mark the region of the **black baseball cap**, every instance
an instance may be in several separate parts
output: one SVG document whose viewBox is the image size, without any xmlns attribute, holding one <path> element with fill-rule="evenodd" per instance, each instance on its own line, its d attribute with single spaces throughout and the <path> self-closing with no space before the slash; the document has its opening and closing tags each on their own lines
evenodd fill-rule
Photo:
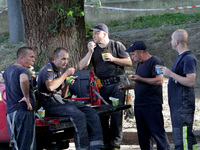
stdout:
<svg viewBox="0 0 200 150">
<path fill-rule="evenodd" d="M 143 41 L 136 41 L 130 46 L 132 47 L 130 47 L 126 50 L 124 51 L 128 52 L 132 52 L 136 50 L 146 50 L 146 46 Z"/>
<path fill-rule="evenodd" d="M 93 28 L 88 31 L 103 31 L 107 33 L 108 33 L 108 29 L 107 25 L 106 25 L 102 23 L 101 23 L 97 25 Z"/>
</svg>

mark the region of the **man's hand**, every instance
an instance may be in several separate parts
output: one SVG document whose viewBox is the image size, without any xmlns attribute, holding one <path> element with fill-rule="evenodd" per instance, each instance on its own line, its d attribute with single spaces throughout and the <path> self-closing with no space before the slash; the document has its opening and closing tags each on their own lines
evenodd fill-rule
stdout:
<svg viewBox="0 0 200 150">
<path fill-rule="evenodd" d="M 95 46 L 96 48 L 96 44 L 92 41 L 88 43 L 88 49 L 92 54 L 94 51 Z"/>
<path fill-rule="evenodd" d="M 74 68 L 68 68 L 65 72 L 66 75 L 67 73 L 67 76 L 72 76 L 74 74 L 75 70 Z"/>
<path fill-rule="evenodd" d="M 120 84 L 122 85 L 118 85 L 120 86 L 118 87 L 121 92 L 127 89 L 127 86 L 124 84 Z"/>
<path fill-rule="evenodd" d="M 113 62 L 114 60 L 114 58 L 111 53 L 105 53 L 104 58 L 106 59 L 103 61 L 108 61 Z"/>
<path fill-rule="evenodd" d="M 131 75 L 133 76 L 129 77 L 132 81 L 134 81 L 139 82 L 141 78 L 139 75 Z"/>
<path fill-rule="evenodd" d="M 171 77 L 171 75 L 172 71 L 165 67 L 162 68 L 163 75 L 167 77 Z"/>
<path fill-rule="evenodd" d="M 32 106 L 29 100 L 30 99 L 28 99 L 24 97 L 22 99 L 18 101 L 19 103 L 24 102 L 26 102 L 27 106 L 28 111 L 29 110 L 33 110 Z"/>
</svg>

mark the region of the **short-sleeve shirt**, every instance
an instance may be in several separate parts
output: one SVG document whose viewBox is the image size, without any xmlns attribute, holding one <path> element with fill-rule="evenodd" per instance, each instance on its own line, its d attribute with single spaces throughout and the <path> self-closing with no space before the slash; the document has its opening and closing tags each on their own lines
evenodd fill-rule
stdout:
<svg viewBox="0 0 200 150">
<path fill-rule="evenodd" d="M 25 74 L 28 76 L 30 88 L 29 86 L 29 99 L 31 104 L 34 110 L 35 104 L 35 97 L 34 93 L 33 82 L 30 71 L 26 68 L 22 66 L 18 65 L 10 65 L 5 71 L 3 75 L 4 80 L 5 78 L 6 92 L 6 99 L 7 97 L 6 106 L 6 110 L 7 114 L 11 113 L 17 110 L 21 110 L 25 111 L 29 109 L 27 109 L 27 104 L 24 102 L 20 102 L 20 103 L 17 101 L 21 100 L 24 96 L 20 87 L 20 76 L 21 74 Z"/>
<path fill-rule="evenodd" d="M 111 53 L 113 57 L 121 58 L 125 58 L 129 57 L 129 54 L 124 50 L 126 50 L 125 46 L 121 43 L 117 41 L 110 40 L 108 44 L 105 48 L 102 48 L 97 44 L 94 50 L 94 52 L 91 59 L 92 63 L 94 67 L 94 71 L 98 78 L 102 79 L 111 77 L 112 76 L 120 75 L 124 74 L 124 67 L 108 61 L 104 61 L 102 58 L 102 54 L 104 50 L 109 50 L 109 53 Z"/>
<path fill-rule="evenodd" d="M 142 82 L 135 82 L 135 88 L 134 86 L 135 96 L 135 105 L 142 105 L 157 104 L 161 104 L 163 103 L 162 96 L 162 86 L 160 85 L 152 85 Z M 144 78 L 155 78 L 155 77 L 157 74 L 155 68 L 156 65 L 162 65 L 162 61 L 157 57 L 153 56 L 152 57 L 145 61 L 140 63 L 139 62 L 136 70 L 136 74 Z"/>
<path fill-rule="evenodd" d="M 178 56 L 172 68 L 172 72 L 174 72 L 181 76 L 186 77 L 186 74 L 192 73 L 196 73 L 197 69 L 197 62 L 196 58 L 192 52 L 191 51 L 187 51 Z M 175 82 L 173 78 L 170 77 L 169 80 L 169 84 L 173 83 Z"/>
<path fill-rule="evenodd" d="M 39 97 L 39 101 L 43 101 L 47 98 L 51 96 L 51 94 L 55 92 L 56 90 L 56 93 L 60 93 L 61 95 L 61 86 L 59 87 L 54 91 L 49 91 L 46 86 L 45 82 L 48 80 L 53 80 L 57 78 L 61 75 L 61 73 L 57 68 L 53 62 L 50 62 L 44 66 L 43 67 L 40 71 L 38 77 L 38 84 L 37 82 L 38 87 Z"/>
</svg>

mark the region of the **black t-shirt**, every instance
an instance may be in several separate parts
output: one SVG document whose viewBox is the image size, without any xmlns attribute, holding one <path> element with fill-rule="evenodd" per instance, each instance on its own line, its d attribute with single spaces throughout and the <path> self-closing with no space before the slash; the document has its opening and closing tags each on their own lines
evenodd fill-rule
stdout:
<svg viewBox="0 0 200 150">
<path fill-rule="evenodd" d="M 96 73 L 97 77 L 102 79 L 107 78 L 113 76 L 120 75 L 124 74 L 124 67 L 118 65 L 114 63 L 108 61 L 104 61 L 102 58 L 102 54 L 104 50 L 109 50 L 113 57 L 121 58 L 125 58 L 130 56 L 129 55 L 125 50 L 126 49 L 122 43 L 111 40 L 110 40 L 107 46 L 104 48 L 99 47 L 99 45 L 97 44 L 94 50 L 94 52 L 92 56 L 92 63 L 94 67 L 95 75 Z"/>
<path fill-rule="evenodd" d="M 141 105 L 158 104 L 162 104 L 162 86 L 153 85 L 147 84 L 143 82 L 136 82 L 135 85 L 134 89 L 135 93 L 135 105 Z M 154 78 L 156 74 L 157 74 L 155 69 L 155 65 L 162 65 L 162 63 L 160 59 L 154 56 L 151 57 L 151 58 L 141 63 L 138 63 L 138 65 L 136 70 L 136 74 L 142 77 L 147 78 Z"/>
<path fill-rule="evenodd" d="M 23 110 L 23 111 L 27 110 L 27 106 L 25 102 L 23 102 L 19 103 L 18 101 L 22 99 L 24 96 L 21 90 L 20 85 L 20 80 L 19 82 L 20 76 L 21 74 L 25 74 L 28 76 L 29 80 L 30 87 L 29 90 L 30 101 L 33 108 L 34 110 L 35 104 L 35 97 L 34 92 L 33 83 L 30 71 L 26 68 L 22 66 L 18 65 L 10 65 L 5 71 L 3 75 L 4 80 L 5 78 L 6 92 L 6 99 L 7 97 L 6 105 L 6 109 L 7 113 L 11 113 L 15 111 L 16 110 Z"/>
<path fill-rule="evenodd" d="M 54 92 L 48 90 L 45 83 L 48 80 L 53 80 L 57 78 L 61 75 L 61 73 L 57 68 L 53 62 L 50 62 L 44 66 L 43 67 L 40 71 L 38 77 L 38 83 L 37 81 L 39 96 L 39 101 L 44 101 L 47 97 L 52 96 L 50 95 Z M 61 95 L 61 86 L 56 89 L 56 93 L 60 93 Z"/>
</svg>

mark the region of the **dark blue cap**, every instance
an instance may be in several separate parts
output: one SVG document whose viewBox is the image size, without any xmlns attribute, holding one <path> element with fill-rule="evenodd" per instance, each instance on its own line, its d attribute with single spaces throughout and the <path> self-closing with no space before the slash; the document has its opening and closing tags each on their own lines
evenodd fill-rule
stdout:
<svg viewBox="0 0 200 150">
<path fill-rule="evenodd" d="M 132 52 L 136 50 L 146 50 L 146 47 L 143 41 L 136 41 L 130 46 L 132 47 L 130 47 L 126 50 L 124 51 L 128 52 Z"/>
<path fill-rule="evenodd" d="M 103 31 L 107 33 L 108 33 L 108 29 L 107 25 L 106 25 L 102 23 L 101 23 L 97 25 L 93 28 L 88 31 Z"/>
</svg>

